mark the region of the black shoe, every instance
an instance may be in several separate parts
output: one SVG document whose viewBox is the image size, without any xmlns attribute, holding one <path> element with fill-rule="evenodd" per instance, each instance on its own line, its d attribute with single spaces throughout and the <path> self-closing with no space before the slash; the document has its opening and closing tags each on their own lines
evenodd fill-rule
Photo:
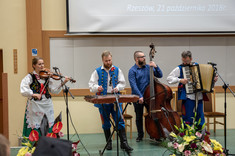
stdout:
<svg viewBox="0 0 235 156">
<path fill-rule="evenodd" d="M 107 150 L 112 150 L 112 143 L 113 142 L 109 141 L 106 147 Z"/>
<path fill-rule="evenodd" d="M 120 130 L 119 131 L 119 135 L 121 143 L 121 149 L 123 149 L 128 152 L 129 152 L 133 151 L 133 147 L 132 149 L 128 144 L 126 135 L 125 128 L 124 128 Z"/>
<path fill-rule="evenodd" d="M 143 140 L 143 137 L 137 137 L 136 140 L 136 142 L 139 142 Z"/>
<path fill-rule="evenodd" d="M 112 150 L 112 145 L 111 134 L 110 129 L 106 129 L 108 130 L 104 130 L 104 132 L 107 144 L 106 149 L 108 150 Z M 109 139 L 110 137 L 110 141 Z"/>
</svg>

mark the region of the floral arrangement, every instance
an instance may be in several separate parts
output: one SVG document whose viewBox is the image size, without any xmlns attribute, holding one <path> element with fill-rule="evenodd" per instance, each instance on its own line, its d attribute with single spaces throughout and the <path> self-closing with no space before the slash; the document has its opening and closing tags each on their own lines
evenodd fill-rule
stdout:
<svg viewBox="0 0 235 156">
<path fill-rule="evenodd" d="M 174 134 L 176 133 L 171 132 L 169 136 L 170 142 L 168 142 L 168 150 L 172 153 L 171 156 L 181 155 L 188 156 L 204 156 L 209 155 L 222 156 L 224 155 L 222 145 L 214 139 L 210 139 L 210 132 L 206 131 L 204 127 L 205 127 L 205 123 L 201 129 L 203 130 L 198 129 L 198 128 L 201 121 L 199 118 L 199 121 L 194 123 L 193 125 L 189 125 L 189 123 L 185 122 L 181 119 L 181 128 L 175 126 L 178 132 L 178 135 Z"/>
<path fill-rule="evenodd" d="M 17 156 L 32 156 L 36 148 L 37 143 L 39 139 L 39 133 L 35 130 L 32 129 L 32 130 L 28 138 L 24 136 L 23 135 L 22 145 L 26 146 L 24 147 L 22 147 L 18 152 Z M 47 133 L 49 128 L 48 123 L 47 117 L 44 114 L 43 120 L 42 118 L 40 129 L 42 136 L 45 136 L 53 138 L 59 138 L 64 136 L 63 132 L 61 132 L 63 125 L 61 121 L 61 112 L 60 115 L 55 119 L 54 124 L 52 129 L 52 133 Z M 81 141 L 77 141 L 77 142 L 72 143 L 72 148 L 73 156 L 80 156 L 79 152 L 78 154 L 77 144 Z"/>
<path fill-rule="evenodd" d="M 36 148 L 34 145 L 36 144 L 36 141 L 30 141 L 29 138 L 25 137 L 23 137 L 22 144 L 23 145 L 26 147 L 22 147 L 18 152 L 17 156 L 31 156 L 34 152 Z M 38 133 L 37 130 L 36 132 Z"/>
</svg>

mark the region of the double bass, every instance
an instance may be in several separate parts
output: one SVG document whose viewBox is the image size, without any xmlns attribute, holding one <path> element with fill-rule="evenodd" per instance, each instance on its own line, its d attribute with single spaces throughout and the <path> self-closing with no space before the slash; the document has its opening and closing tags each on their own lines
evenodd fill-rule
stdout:
<svg viewBox="0 0 235 156">
<path fill-rule="evenodd" d="M 170 132 L 173 132 L 178 133 L 175 131 L 177 131 L 174 125 L 175 125 L 180 128 L 181 121 L 179 116 L 177 112 L 172 110 L 170 102 L 172 98 L 172 91 L 170 87 L 158 81 L 158 80 L 154 75 L 153 67 L 150 66 L 150 82 L 146 89 L 144 93 L 144 102 L 145 102 L 148 114 L 145 118 L 145 127 L 147 132 L 150 136 L 151 139 L 154 139 L 158 141 L 168 136 Z M 151 49 L 149 54 L 150 60 L 151 62 L 154 57 L 154 55 L 156 52 L 153 44 L 151 44 L 150 47 Z"/>
</svg>

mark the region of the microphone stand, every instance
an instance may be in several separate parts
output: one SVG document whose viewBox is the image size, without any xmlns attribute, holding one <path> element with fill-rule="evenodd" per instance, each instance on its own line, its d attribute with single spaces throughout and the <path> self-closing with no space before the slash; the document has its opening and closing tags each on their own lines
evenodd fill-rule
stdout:
<svg viewBox="0 0 235 156">
<path fill-rule="evenodd" d="M 225 115 L 224 113 L 225 119 L 224 118 L 225 122 L 224 124 L 225 124 L 224 134 L 225 134 L 224 138 L 224 142 L 225 146 L 224 153 L 227 155 L 235 155 L 235 154 L 229 154 L 229 150 L 227 148 L 227 108 L 226 95 L 226 91 L 228 88 L 234 97 L 235 97 L 235 95 L 229 86 L 230 85 L 226 83 L 223 79 L 218 72 L 216 67 L 214 66 L 216 65 L 212 65 L 215 71 L 215 72 L 223 82 L 225 84 L 222 86 L 224 90 L 224 109 Z"/>
<path fill-rule="evenodd" d="M 66 110 L 67 124 L 67 140 L 69 140 L 69 114 L 68 99 L 68 92 L 73 99 L 74 99 L 74 97 L 70 91 L 66 84 L 65 84 L 61 87 L 63 87 L 63 94 L 67 95 L 65 96 Z M 57 69 L 59 70 L 59 68 L 57 68 L 56 70 L 55 68 L 55 72 L 59 75 L 57 71 Z M 62 80 L 62 76 L 61 78 L 61 83 L 62 85 L 64 81 Z M 59 72 L 60 74 L 60 71 Z"/>
<path fill-rule="evenodd" d="M 65 93 L 66 97 L 65 95 L 66 110 L 67 124 L 67 140 L 69 140 L 69 114 L 68 99 L 68 92 L 73 99 L 74 99 L 74 97 L 70 91 L 69 90 L 69 86 L 68 88 L 65 84 L 64 86 L 63 93 Z"/>
</svg>

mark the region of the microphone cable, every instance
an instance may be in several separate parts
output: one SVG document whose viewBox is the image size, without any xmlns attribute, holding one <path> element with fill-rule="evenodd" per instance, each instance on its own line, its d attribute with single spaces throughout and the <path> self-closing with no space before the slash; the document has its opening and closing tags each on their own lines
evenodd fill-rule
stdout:
<svg viewBox="0 0 235 156">
<path fill-rule="evenodd" d="M 89 156 L 90 156 L 90 153 L 88 151 L 80 138 L 80 137 L 76 129 L 72 120 L 72 117 L 70 113 L 70 111 L 68 108 L 68 112 L 70 119 L 71 123 L 75 131 L 75 135 L 78 137 L 79 141 L 82 145 L 85 150 Z M 63 94 L 64 98 L 65 101 L 66 99 L 65 98 L 65 94 Z M 69 135 L 68 133 L 67 135 Z"/>
</svg>

